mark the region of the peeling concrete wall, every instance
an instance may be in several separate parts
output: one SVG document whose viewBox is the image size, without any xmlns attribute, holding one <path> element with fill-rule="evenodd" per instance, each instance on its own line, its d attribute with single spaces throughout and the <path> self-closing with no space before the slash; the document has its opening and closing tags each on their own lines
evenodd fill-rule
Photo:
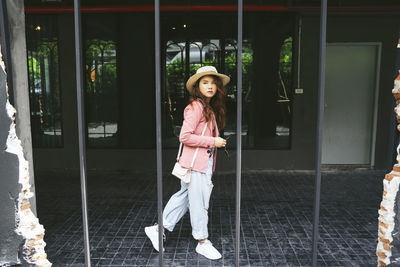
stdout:
<svg viewBox="0 0 400 267">
<path fill-rule="evenodd" d="M 12 57 L 11 58 L 13 70 L 14 104 L 18 111 L 16 115 L 16 121 L 21 122 L 16 124 L 16 132 L 22 143 L 24 150 L 24 157 L 29 163 L 30 182 L 32 186 L 31 191 L 35 192 L 32 146 L 32 142 L 30 120 L 29 89 L 28 80 L 27 59 L 26 42 L 25 25 L 24 2 L 23 0 L 6 0 L 7 8 L 10 37 L 10 49 Z M 36 200 L 34 196 L 30 201 L 32 210 L 36 215 Z"/>
<path fill-rule="evenodd" d="M 380 206 L 379 212 L 378 241 L 377 250 L 378 262 L 378 266 L 386 266 L 390 264 L 394 264 L 396 262 L 396 258 L 400 256 L 399 253 L 391 253 L 396 250 L 391 251 L 396 238 L 399 242 L 398 228 L 399 230 L 399 224 L 395 222 L 396 220 L 396 211 L 398 208 L 396 204 L 396 198 L 397 198 L 400 180 L 400 165 L 396 164 L 391 172 L 385 176 L 383 183 L 384 190 L 383 193 L 383 199 Z"/>
<path fill-rule="evenodd" d="M 383 181 L 383 193 L 382 200 L 380 205 L 378 223 L 378 241 L 376 253 L 378 258 L 378 266 L 400 266 L 400 194 L 399 190 L 400 178 L 400 144 L 397 148 L 397 164 L 394 165 L 392 171 L 386 175 Z M 400 67 L 399 69 L 399 73 L 394 82 L 394 87 L 392 92 L 396 100 L 396 106 L 394 110 L 398 124 L 400 121 Z M 400 50 L 400 38 L 399 39 L 397 49 Z M 399 124 L 396 129 L 400 132 L 400 124 Z M 398 53 L 398 59 L 400 59 L 400 51 Z"/>
<path fill-rule="evenodd" d="M 4 71 L 0 70 L 0 151 L 0 208 L 1 212 L 0 235 L 0 265 L 3 263 L 15 263 L 19 262 L 18 257 L 19 246 L 22 241 L 22 237 L 18 236 L 14 231 L 16 223 L 16 214 L 15 210 L 16 200 L 21 187 L 18 183 L 19 168 L 18 159 L 16 155 L 6 151 L 6 144 L 11 122 L 11 118 L 7 115 L 6 106 L 7 101 L 6 84 L 6 76 Z"/>
<path fill-rule="evenodd" d="M 40 225 L 38 220 L 32 211 L 29 200 L 34 195 L 31 191 L 31 185 L 29 181 L 29 163 L 25 158 L 20 139 L 16 135 L 15 115 L 16 111 L 13 106 L 9 103 L 7 91 L 5 67 L 1 59 L 0 78 L 0 178 L 0 208 L 1 212 L 0 231 L 0 266 L 9 266 L 17 264 L 26 264 L 40 266 L 51 266 L 44 249 L 45 243 L 43 239 L 44 235 L 44 227 Z"/>
</svg>

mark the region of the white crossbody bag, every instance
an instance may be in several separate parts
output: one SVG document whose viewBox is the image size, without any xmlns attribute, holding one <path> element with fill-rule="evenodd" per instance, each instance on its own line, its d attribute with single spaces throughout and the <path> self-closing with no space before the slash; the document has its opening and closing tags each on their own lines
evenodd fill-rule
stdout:
<svg viewBox="0 0 400 267">
<path fill-rule="evenodd" d="M 195 152 L 189 169 L 187 168 L 182 167 L 179 163 L 179 160 L 181 155 L 182 145 L 184 144 L 180 143 L 179 149 L 177 157 L 176 162 L 172 171 L 172 174 L 180 179 L 186 183 L 189 183 L 190 181 L 191 173 L 194 163 L 196 157 L 199 149 L 199 147 L 197 147 Z M 201 135 L 202 136 L 203 136 L 207 127 L 207 121 Z"/>
</svg>

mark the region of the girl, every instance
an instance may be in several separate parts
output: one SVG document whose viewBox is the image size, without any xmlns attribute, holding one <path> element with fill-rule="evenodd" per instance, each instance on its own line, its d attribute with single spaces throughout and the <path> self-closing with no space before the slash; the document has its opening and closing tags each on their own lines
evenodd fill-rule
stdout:
<svg viewBox="0 0 400 267">
<path fill-rule="evenodd" d="M 196 73 L 187 80 L 186 87 L 191 95 L 190 104 L 184 109 L 184 119 L 180 134 L 179 140 L 184 144 L 182 155 L 179 160 L 180 165 L 186 168 L 190 168 L 197 146 L 199 148 L 191 173 L 191 179 L 189 183 L 181 182 L 181 189 L 170 198 L 163 212 L 163 230 L 172 231 L 177 222 L 182 218 L 185 213 L 189 210 L 193 237 L 199 242 L 196 248 L 196 252 L 210 259 L 220 259 L 221 255 L 208 239 L 208 212 L 209 202 L 213 186 L 211 179 L 215 166 L 217 148 L 226 146 L 226 140 L 219 137 L 219 130 L 225 127 L 225 99 L 226 93 L 225 86 L 231 80 L 228 76 L 218 73 L 215 67 L 211 66 L 205 66 L 198 69 Z M 158 224 L 144 228 L 146 233 L 152 243 L 154 248 L 159 252 L 158 231 Z M 203 137 L 201 132 L 206 128 Z"/>
</svg>

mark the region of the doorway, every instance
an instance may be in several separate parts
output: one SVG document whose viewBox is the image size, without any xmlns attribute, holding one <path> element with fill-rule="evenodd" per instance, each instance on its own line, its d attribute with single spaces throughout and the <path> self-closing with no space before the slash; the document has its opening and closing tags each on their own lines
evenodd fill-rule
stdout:
<svg viewBox="0 0 400 267">
<path fill-rule="evenodd" d="M 377 92 L 377 85 L 379 71 L 380 51 L 380 43 L 331 43 L 327 45 L 326 58 L 326 82 L 324 111 L 323 134 L 323 143 L 322 164 L 359 165 L 374 165 L 375 135 L 376 130 Z"/>
</svg>

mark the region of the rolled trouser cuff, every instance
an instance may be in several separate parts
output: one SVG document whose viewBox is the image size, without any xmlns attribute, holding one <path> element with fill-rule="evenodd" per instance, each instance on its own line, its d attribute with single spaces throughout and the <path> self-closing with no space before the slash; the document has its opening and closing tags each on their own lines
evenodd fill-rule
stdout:
<svg viewBox="0 0 400 267">
<path fill-rule="evenodd" d="M 175 225 L 172 224 L 168 222 L 169 221 L 165 219 L 167 218 L 163 218 L 163 227 L 169 231 L 172 232 L 175 226 Z"/>
<path fill-rule="evenodd" d="M 192 231 L 192 236 L 195 238 L 193 239 L 200 240 L 208 238 L 208 233 L 200 232 L 198 232 Z"/>
</svg>

